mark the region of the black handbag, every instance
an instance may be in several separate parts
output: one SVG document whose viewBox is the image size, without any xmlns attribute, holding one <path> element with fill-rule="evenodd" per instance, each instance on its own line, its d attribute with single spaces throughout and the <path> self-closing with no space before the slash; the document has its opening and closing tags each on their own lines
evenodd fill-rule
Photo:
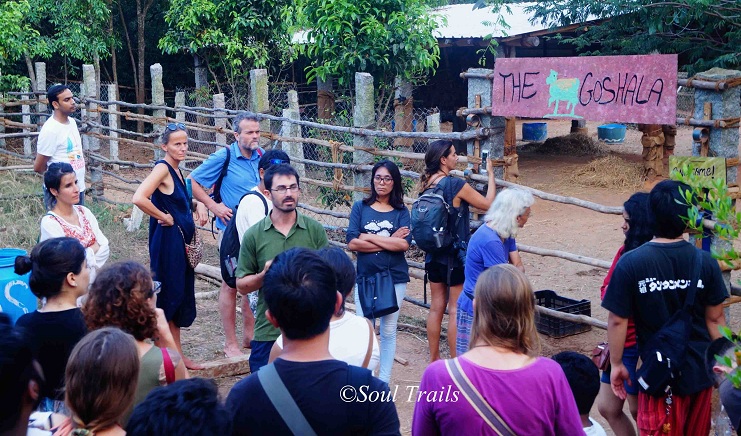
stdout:
<svg viewBox="0 0 741 436">
<path fill-rule="evenodd" d="M 399 311 L 393 279 L 388 269 L 370 276 L 358 278 L 358 294 L 362 311 L 365 317 L 372 320 Z"/>
<path fill-rule="evenodd" d="M 637 371 L 637 382 L 649 396 L 661 397 L 670 391 L 672 384 L 678 381 L 687 351 L 691 327 L 691 312 L 694 301 L 702 265 L 702 255 L 696 250 L 693 265 L 693 272 L 690 276 L 692 281 L 686 296 L 682 309 L 674 314 L 649 341 L 641 355 L 642 365 Z"/>
</svg>

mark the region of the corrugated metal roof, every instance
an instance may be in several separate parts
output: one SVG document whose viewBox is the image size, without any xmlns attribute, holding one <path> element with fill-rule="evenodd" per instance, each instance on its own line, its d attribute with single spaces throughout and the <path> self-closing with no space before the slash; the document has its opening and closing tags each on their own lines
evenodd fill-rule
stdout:
<svg viewBox="0 0 741 436">
<path fill-rule="evenodd" d="M 503 7 L 500 12 L 492 13 L 492 7 L 473 10 L 473 4 L 460 4 L 445 6 L 433 9 L 434 15 L 447 18 L 447 24 L 442 24 L 436 31 L 436 38 L 483 38 L 489 35 L 496 37 L 504 37 L 518 35 L 546 29 L 548 27 L 539 23 L 531 24 L 530 20 L 533 14 L 525 12 L 525 8 L 533 3 L 509 4 L 510 10 L 509 14 Z M 504 21 L 510 26 L 507 30 L 496 24 L 501 13 Z"/>
</svg>

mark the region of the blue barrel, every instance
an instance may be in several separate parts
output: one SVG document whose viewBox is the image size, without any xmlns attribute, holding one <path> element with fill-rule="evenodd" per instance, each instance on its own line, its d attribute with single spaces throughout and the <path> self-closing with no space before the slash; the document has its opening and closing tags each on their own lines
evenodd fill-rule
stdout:
<svg viewBox="0 0 741 436">
<path fill-rule="evenodd" d="M 0 311 L 9 315 L 13 323 L 22 315 L 36 310 L 37 306 L 37 299 L 31 291 L 28 282 L 29 282 L 30 272 L 21 276 L 14 273 L 14 264 L 16 256 L 24 255 L 28 254 L 24 250 L 15 248 L 2 248 L 0 251 Z"/>
<path fill-rule="evenodd" d="M 626 126 L 621 124 L 606 124 L 604 125 L 598 126 L 597 130 L 598 132 L 598 139 L 608 143 L 621 143 L 624 141 L 626 133 Z"/>
<path fill-rule="evenodd" d="M 522 123 L 522 139 L 525 141 L 543 141 L 547 139 L 547 123 L 543 122 L 538 122 L 534 123 Z"/>
</svg>

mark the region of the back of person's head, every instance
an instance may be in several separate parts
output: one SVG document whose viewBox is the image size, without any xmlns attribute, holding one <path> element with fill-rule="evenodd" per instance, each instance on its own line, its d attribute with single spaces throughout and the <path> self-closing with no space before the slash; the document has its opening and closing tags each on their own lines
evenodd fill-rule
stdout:
<svg viewBox="0 0 741 436">
<path fill-rule="evenodd" d="M 60 188 L 62 177 L 68 174 L 74 174 L 74 169 L 69 163 L 63 162 L 54 162 L 49 165 L 44 175 L 44 185 L 49 190 L 54 189 L 58 191 Z"/>
<path fill-rule="evenodd" d="M 31 271 L 29 283 L 32 292 L 39 298 L 50 298 L 60 294 L 64 282 L 70 273 L 79 274 L 82 270 L 85 259 L 85 250 L 78 240 L 70 237 L 60 237 L 46 240 L 39 243 L 32 249 L 30 256 L 17 256 L 14 265 L 15 273 L 21 275 Z"/>
<path fill-rule="evenodd" d="M 447 156 L 453 143 L 448 140 L 437 140 L 428 144 L 425 156 L 425 169 L 420 177 L 419 188 L 420 194 L 427 186 L 431 177 L 441 169 L 441 158 Z"/>
<path fill-rule="evenodd" d="M 178 381 L 172 384 L 152 390 L 143 401 L 135 407 L 132 415 L 128 422 L 126 430 L 128 434 L 144 436 L 175 435 L 212 436 L 224 436 L 232 433 L 232 423 L 230 413 L 219 399 L 217 386 L 212 379 L 192 378 Z"/>
<path fill-rule="evenodd" d="M 507 188 L 497 194 L 494 201 L 485 215 L 484 220 L 489 225 L 503 238 L 515 237 L 519 229 L 517 218 L 525 213 L 527 209 L 533 205 L 535 200 L 532 194 L 528 191 L 518 188 Z"/>
<path fill-rule="evenodd" d="M 147 268 L 135 261 L 124 261 L 107 265 L 98 271 L 97 275 L 88 292 L 87 300 L 82 309 L 87 327 L 90 331 L 105 327 L 116 327 L 133 336 L 140 341 L 153 338 L 156 332 L 157 324 L 156 313 L 149 300 L 154 294 L 151 275 Z"/>
<path fill-rule="evenodd" d="M 299 175 L 295 169 L 288 164 L 281 164 L 275 165 L 267 169 L 264 175 L 264 185 L 267 190 L 271 190 L 273 186 L 273 178 L 276 176 L 294 176 L 296 179 L 296 184 L 300 186 L 300 179 Z"/>
<path fill-rule="evenodd" d="M 138 378 L 140 362 L 136 345 L 132 336 L 116 328 L 109 327 L 90 332 L 75 346 L 71 353 L 67 364 L 65 378 L 65 401 L 78 427 L 94 432 L 106 429 L 120 422 L 121 417 L 133 404 Z"/>
<path fill-rule="evenodd" d="M 688 215 L 688 210 L 694 202 L 692 200 L 688 203 L 685 197 L 685 193 L 692 190 L 688 185 L 677 181 L 669 180 L 664 180 L 654 186 L 649 195 L 649 202 L 654 221 L 654 236 L 662 238 L 674 239 L 680 237 L 685 231 L 687 227 L 685 220 Z"/>
<path fill-rule="evenodd" d="M 356 269 L 349 257 L 342 248 L 328 246 L 318 251 L 319 256 L 327 262 L 331 267 L 335 274 L 337 290 L 345 297 L 351 293 L 354 289 L 356 278 Z"/>
<path fill-rule="evenodd" d="M 270 149 L 265 152 L 260 159 L 258 165 L 258 170 L 262 169 L 262 170 L 266 171 L 275 165 L 286 164 L 290 164 L 290 158 L 287 153 L 282 150 L 278 149 Z"/>
<path fill-rule="evenodd" d="M 649 209 L 649 193 L 639 192 L 632 195 L 623 205 L 625 211 L 628 216 L 629 220 L 628 230 L 625 236 L 625 253 L 640 246 L 649 241 L 653 238 L 653 216 Z"/>
<path fill-rule="evenodd" d="M 481 343 L 492 346 L 501 347 L 517 353 L 532 355 L 537 354 L 539 347 L 539 339 L 535 324 L 535 301 L 531 286 L 524 274 L 515 267 L 509 264 L 498 264 L 487 269 L 478 278 L 475 289 L 474 314 L 470 340 L 471 346 Z"/>
<path fill-rule="evenodd" d="M 316 252 L 305 248 L 297 247 L 288 250 L 275 257 L 265 276 L 262 291 L 271 316 L 278 322 L 285 337 L 292 340 L 313 338 L 327 330 L 337 302 L 337 289 L 334 269 Z"/>
<path fill-rule="evenodd" d="M 53 102 L 58 102 L 58 96 L 66 90 L 71 89 L 67 85 L 57 84 L 48 88 L 47 93 L 47 98 L 49 106 L 53 108 Z"/>
<path fill-rule="evenodd" d="M 600 379 L 599 370 L 589 357 L 579 353 L 571 351 L 564 351 L 553 356 L 552 359 L 558 363 L 564 371 L 565 375 L 575 399 L 580 415 L 588 415 L 597 396 L 600 388 Z"/>
<path fill-rule="evenodd" d="M 40 390 L 43 383 L 43 377 L 34 362 L 33 353 L 28 341 L 24 336 L 22 331 L 13 327 L 7 314 L 0 313 L 0 406 L 0 434 L 5 434 L 17 426 L 20 419 L 28 419 L 20 416 L 25 405 L 29 411 L 34 409 L 40 399 Z M 35 399 L 30 396 L 33 391 L 36 395 Z"/>
</svg>

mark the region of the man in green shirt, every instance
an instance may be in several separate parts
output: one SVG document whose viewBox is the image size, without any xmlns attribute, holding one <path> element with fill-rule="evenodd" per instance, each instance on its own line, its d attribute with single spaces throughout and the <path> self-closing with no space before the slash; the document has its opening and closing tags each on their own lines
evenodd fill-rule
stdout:
<svg viewBox="0 0 741 436">
<path fill-rule="evenodd" d="M 264 177 L 265 195 L 273 203 L 273 210 L 269 215 L 248 229 L 242 240 L 236 273 L 238 291 L 243 295 L 261 288 L 265 274 L 275 256 L 293 247 L 302 247 L 319 250 L 328 244 L 326 232 L 320 223 L 295 211 L 300 197 L 299 176 L 294 168 L 286 164 L 280 164 L 272 167 L 266 171 Z M 258 301 L 254 337 L 251 346 L 249 361 L 251 372 L 256 372 L 268 363 L 269 354 L 274 342 L 280 334 L 280 330 L 271 325 L 264 314 L 267 308 L 262 292 L 258 292 Z"/>
</svg>

